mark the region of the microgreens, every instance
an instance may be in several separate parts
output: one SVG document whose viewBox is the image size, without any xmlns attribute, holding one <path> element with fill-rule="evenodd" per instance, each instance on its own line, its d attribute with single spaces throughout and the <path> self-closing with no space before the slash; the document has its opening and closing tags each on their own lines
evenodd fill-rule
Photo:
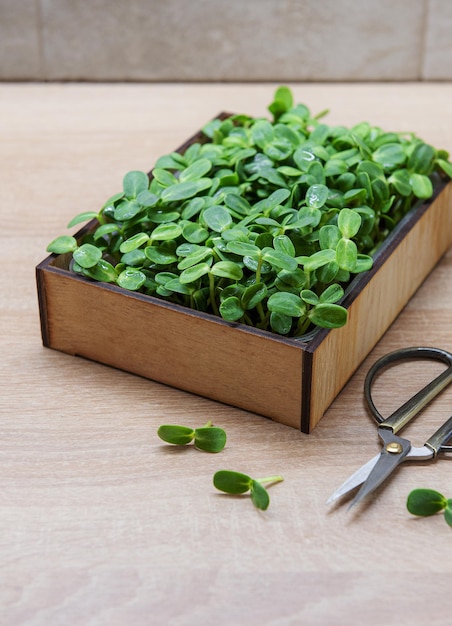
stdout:
<svg viewBox="0 0 452 626">
<path fill-rule="evenodd" d="M 419 201 L 432 197 L 433 185 L 442 177 L 452 178 L 452 168 L 447 151 L 435 149 L 411 133 L 387 132 L 364 121 L 350 128 L 328 125 L 320 121 L 326 112 L 313 116 L 304 104 L 295 105 L 289 88 L 279 87 L 269 108 L 273 120 L 237 115 L 211 121 L 203 129 L 203 139 L 193 143 L 182 153 L 175 152 L 158 158 L 150 177 L 142 171 L 130 171 L 123 179 L 123 190 L 108 199 L 99 212 L 85 212 L 73 218 L 68 227 L 95 218 L 98 222 L 77 240 L 69 235 L 56 238 L 46 249 L 51 253 L 72 255 L 71 270 L 82 276 L 167 300 L 173 303 L 221 316 L 226 322 L 238 322 L 287 336 L 301 336 L 313 327 L 335 328 L 345 325 L 348 313 L 340 303 L 352 277 L 372 268 L 374 253 L 402 217 Z"/>
<path fill-rule="evenodd" d="M 194 429 L 185 426 L 177 425 L 161 425 L 157 432 L 158 436 L 164 441 L 171 444 L 182 446 L 189 444 L 193 441 L 196 448 L 209 452 L 216 453 L 224 449 L 226 442 L 226 434 L 224 430 L 214 426 L 210 420 L 202 427 Z"/>
<path fill-rule="evenodd" d="M 440 493 L 434 490 L 428 489 L 416 489 L 411 491 L 407 500 L 407 508 L 410 513 L 417 516 L 431 516 L 443 510 L 445 519 L 449 526 L 452 526 L 452 499 L 447 499 Z"/>
<path fill-rule="evenodd" d="M 256 508 L 263 510 L 268 508 L 270 501 L 269 495 L 262 483 L 275 483 L 283 480 L 283 476 L 273 476 L 265 478 L 253 479 L 249 476 L 245 474 L 228 470 L 221 470 L 216 472 L 213 478 L 213 484 L 217 489 L 226 493 L 236 495 L 250 492 L 251 499 Z"/>
</svg>

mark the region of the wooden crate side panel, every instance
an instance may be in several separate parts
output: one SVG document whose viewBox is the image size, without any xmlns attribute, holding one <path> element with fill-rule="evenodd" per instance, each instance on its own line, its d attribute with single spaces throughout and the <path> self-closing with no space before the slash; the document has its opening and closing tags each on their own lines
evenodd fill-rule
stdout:
<svg viewBox="0 0 452 626">
<path fill-rule="evenodd" d="M 299 429 L 301 421 L 301 377 L 303 350 L 297 345 L 256 334 L 207 319 L 192 312 L 187 313 L 171 306 L 158 304 L 93 283 L 77 279 L 67 272 L 48 270 L 43 272 L 47 315 L 47 333 L 49 346 L 67 353 L 81 356 L 204 396 L 254 412 Z"/>
<path fill-rule="evenodd" d="M 452 243 L 452 192 L 450 183 L 403 239 L 394 251 L 366 285 L 350 306 L 348 323 L 345 327 L 329 332 L 314 352 L 313 357 L 311 389 L 311 405 L 309 431 L 314 428 L 330 404 L 357 368 L 381 337 L 441 257 Z"/>
</svg>

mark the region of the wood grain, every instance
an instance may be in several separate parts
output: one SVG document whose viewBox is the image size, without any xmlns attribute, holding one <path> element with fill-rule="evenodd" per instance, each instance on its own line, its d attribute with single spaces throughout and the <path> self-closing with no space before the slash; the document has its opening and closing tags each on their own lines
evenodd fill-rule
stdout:
<svg viewBox="0 0 452 626">
<path fill-rule="evenodd" d="M 63 232 L 74 213 L 97 208 L 120 184 L 124 171 L 146 168 L 221 109 L 264 115 L 274 85 L 0 85 L 0 187 L 2 191 L 1 280 L 0 473 L 0 623 L 7 625 L 211 625 L 378 625 L 449 624 L 452 605 L 449 592 L 452 557 L 451 531 L 440 515 L 430 519 L 413 519 L 404 508 L 409 490 L 421 486 L 437 489 L 451 498 L 450 460 L 441 458 L 435 463 L 406 465 L 364 505 L 348 512 L 346 506 L 325 507 L 325 500 L 344 478 L 380 450 L 374 426 L 365 408 L 362 390 L 366 371 L 377 358 L 394 349 L 420 344 L 452 349 L 452 255 L 450 249 L 348 383 L 310 436 L 264 418 L 105 366 L 42 348 L 34 270 L 49 241 Z M 366 119 L 389 130 L 415 130 L 429 143 L 452 151 L 451 84 L 293 85 L 297 100 L 306 102 L 314 112 L 330 106 L 330 123 L 350 124 Z M 218 456 L 164 446 L 155 435 L 160 423 L 184 423 L 195 426 L 210 419 L 228 431 L 228 445 Z M 215 492 L 210 481 L 214 471 L 229 467 L 258 477 L 280 472 L 286 480 L 270 488 L 271 504 L 266 514 L 257 512 L 246 497 L 227 497 Z M 390 379 L 376 392 L 383 414 L 420 386 L 430 373 L 423 362 Z M 405 432 L 417 446 L 451 414 L 452 389 L 445 390 Z"/>
</svg>

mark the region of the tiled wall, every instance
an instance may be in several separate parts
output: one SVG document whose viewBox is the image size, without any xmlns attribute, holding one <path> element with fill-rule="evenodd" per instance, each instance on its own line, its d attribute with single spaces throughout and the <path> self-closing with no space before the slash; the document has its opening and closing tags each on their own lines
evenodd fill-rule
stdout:
<svg viewBox="0 0 452 626">
<path fill-rule="evenodd" d="M 452 80 L 452 0 L 0 0 L 0 80 L 114 80 L 172 81 L 311 80 L 333 81 L 348 80 Z"/>
</svg>

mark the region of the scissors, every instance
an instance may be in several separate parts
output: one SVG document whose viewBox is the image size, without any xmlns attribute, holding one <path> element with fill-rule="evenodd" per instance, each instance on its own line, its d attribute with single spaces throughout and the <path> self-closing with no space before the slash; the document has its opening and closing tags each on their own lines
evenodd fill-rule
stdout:
<svg viewBox="0 0 452 626">
<path fill-rule="evenodd" d="M 408 439 L 398 437 L 397 433 L 417 415 L 429 402 L 452 382 L 452 354 L 439 348 L 421 347 L 410 347 L 392 352 L 379 359 L 370 369 L 365 379 L 364 390 L 366 401 L 373 416 L 378 423 L 378 433 L 383 445 L 382 451 L 351 475 L 328 499 L 327 504 L 331 503 L 355 488 L 362 485 L 350 505 L 352 506 L 371 493 L 405 460 L 425 461 L 436 457 L 439 452 L 452 452 L 452 445 L 446 445 L 452 435 L 452 416 L 428 439 L 422 447 L 414 447 Z M 447 364 L 448 368 L 407 401 L 386 419 L 377 410 L 372 397 L 372 385 L 377 375 L 388 366 L 403 360 L 419 358 L 436 360 Z"/>
</svg>

